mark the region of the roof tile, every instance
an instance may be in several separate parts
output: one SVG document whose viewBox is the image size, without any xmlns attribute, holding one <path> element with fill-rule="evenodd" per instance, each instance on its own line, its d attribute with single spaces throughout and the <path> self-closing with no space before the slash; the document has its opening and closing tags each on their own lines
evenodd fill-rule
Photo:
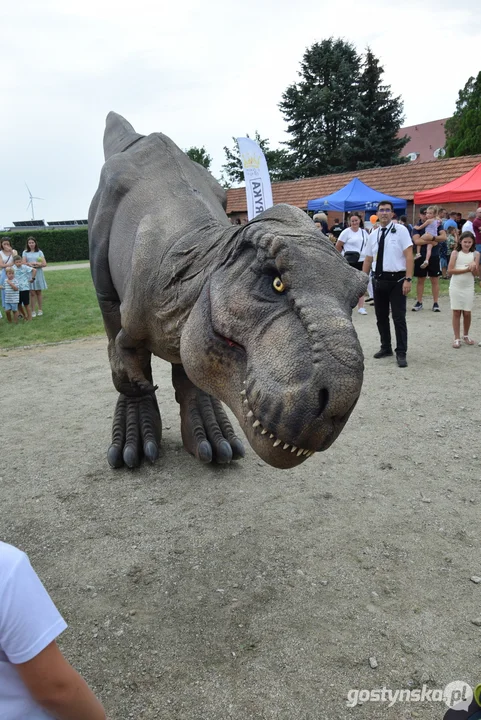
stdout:
<svg viewBox="0 0 481 720">
<path fill-rule="evenodd" d="M 329 175 L 318 177 L 273 183 L 272 188 L 274 204 L 285 203 L 306 209 L 308 200 L 328 195 L 338 190 L 356 177 L 377 190 L 390 195 L 412 200 L 415 192 L 440 186 L 464 174 L 481 162 L 481 155 L 468 156 L 423 162 L 417 161 L 400 165 Z M 247 212 L 245 187 L 227 190 L 227 214 Z"/>
</svg>

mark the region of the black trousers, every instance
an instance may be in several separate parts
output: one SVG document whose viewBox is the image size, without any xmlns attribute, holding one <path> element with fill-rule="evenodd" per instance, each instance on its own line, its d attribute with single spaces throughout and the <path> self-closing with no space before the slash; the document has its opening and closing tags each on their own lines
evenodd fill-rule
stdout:
<svg viewBox="0 0 481 720">
<path fill-rule="evenodd" d="M 381 348 L 385 350 L 392 350 L 390 323 L 389 314 L 391 310 L 395 331 L 397 345 L 395 349 L 396 353 L 405 354 L 407 350 L 406 300 L 406 296 L 402 292 L 403 281 L 391 280 L 375 279 L 373 283 L 374 291 L 374 300 L 377 325 L 381 341 Z"/>
</svg>

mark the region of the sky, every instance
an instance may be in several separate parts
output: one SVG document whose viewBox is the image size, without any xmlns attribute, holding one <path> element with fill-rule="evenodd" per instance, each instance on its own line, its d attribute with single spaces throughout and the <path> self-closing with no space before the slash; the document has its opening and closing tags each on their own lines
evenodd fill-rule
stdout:
<svg viewBox="0 0 481 720">
<path fill-rule="evenodd" d="M 142 134 L 160 131 L 171 137 L 181 149 L 204 146 L 213 159 L 212 172 L 218 178 L 225 159 L 223 146 L 233 147 L 232 137 L 253 135 L 256 129 L 275 148 L 288 138 L 285 121 L 278 107 L 283 91 L 296 81 L 305 49 L 331 36 L 347 39 L 361 52 L 369 45 L 384 67 L 384 80 L 404 101 L 405 126 L 448 117 L 453 113 L 460 88 L 481 70 L 481 27 L 477 0 L 405 0 L 401 6 L 388 0 L 345 0 L 341 3 L 312 0 L 208 0 L 204 2 L 148 0 L 126 3 L 121 0 L 19 0 L 1 5 L 0 20 L 2 31 L 0 141 L 1 157 L 0 194 L 0 228 L 10 226 L 14 221 L 31 219 L 27 184 L 32 194 L 43 199 L 34 201 L 35 217 L 49 221 L 87 218 L 89 204 L 98 184 L 103 158 L 102 141 L 106 114 L 112 109 L 122 115 Z"/>
</svg>

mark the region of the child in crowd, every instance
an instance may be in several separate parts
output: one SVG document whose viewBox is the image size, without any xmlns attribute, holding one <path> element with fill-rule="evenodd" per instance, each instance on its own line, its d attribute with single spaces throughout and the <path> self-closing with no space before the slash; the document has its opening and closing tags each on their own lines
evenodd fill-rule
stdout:
<svg viewBox="0 0 481 720">
<path fill-rule="evenodd" d="M 454 333 L 453 348 L 459 349 L 461 345 L 460 329 L 461 315 L 463 315 L 463 341 L 470 346 L 476 343 L 468 336 L 471 323 L 471 313 L 474 300 L 474 277 L 478 276 L 480 255 L 475 249 L 475 242 L 474 235 L 468 231 L 462 233 L 456 248 L 452 253 L 448 269 L 451 279 L 449 290 L 450 299 L 453 316 L 452 321 Z"/>
<path fill-rule="evenodd" d="M 457 243 L 457 238 L 459 233 L 450 226 L 446 231 L 446 236 L 447 258 L 447 264 L 448 268 L 452 252 L 455 250 Z M 447 278 L 450 279 L 449 271 L 447 269 Z"/>
<path fill-rule="evenodd" d="M 30 284 L 34 282 L 37 271 L 37 269 L 28 266 L 22 262 L 22 258 L 18 255 L 14 257 L 15 277 L 15 281 L 19 289 L 19 309 L 23 317 L 27 321 L 32 320 L 32 317 L 30 303 Z"/>
<path fill-rule="evenodd" d="M 423 270 L 429 265 L 432 249 L 432 242 L 437 237 L 440 221 L 437 217 L 438 210 L 437 206 L 429 206 L 426 211 L 426 221 L 419 225 L 414 226 L 413 230 L 415 231 L 412 238 L 417 250 L 415 257 L 416 260 L 422 257 L 421 250 L 422 246 L 418 246 L 418 242 L 421 238 L 429 243 L 426 247 L 426 256 L 424 261 L 420 266 Z M 417 231 L 424 230 L 422 235 Z"/>
<path fill-rule="evenodd" d="M 12 311 L 13 313 L 13 322 L 18 323 L 18 314 L 19 292 L 18 286 L 15 281 L 15 272 L 13 267 L 6 267 L 6 277 L 4 283 L 5 302 L 4 307 L 6 311 L 6 316 L 9 323 L 12 323 Z"/>
</svg>

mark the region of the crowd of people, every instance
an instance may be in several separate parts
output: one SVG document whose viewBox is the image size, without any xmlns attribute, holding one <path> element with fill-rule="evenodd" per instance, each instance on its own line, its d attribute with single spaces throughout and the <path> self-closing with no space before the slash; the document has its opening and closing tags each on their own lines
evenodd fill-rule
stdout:
<svg viewBox="0 0 481 720">
<path fill-rule="evenodd" d="M 47 264 L 43 253 L 39 248 L 34 237 L 27 237 L 25 248 L 21 255 L 12 247 L 10 238 L 4 236 L 0 242 L 0 284 L 2 305 L 9 323 L 18 323 L 19 319 L 28 322 L 35 318 L 43 315 L 42 302 L 42 291 L 47 288 L 43 270 Z M 0 311 L 0 319 L 4 318 Z"/>
<path fill-rule="evenodd" d="M 374 356 L 378 358 L 393 355 L 388 315 L 391 311 L 397 339 L 396 357 L 400 367 L 407 367 L 406 297 L 411 290 L 412 276 L 417 278 L 416 299 L 412 312 L 422 311 L 426 277 L 431 281 L 433 299 L 432 312 L 441 312 L 439 304 L 439 278 L 450 280 L 449 292 L 454 335 L 453 348 L 458 349 L 462 344 L 475 345 L 474 340 L 470 337 L 471 313 L 474 300 L 474 282 L 477 277 L 480 281 L 481 227 L 481 207 L 470 213 L 466 219 L 458 212 L 432 206 L 420 208 L 418 221 L 413 225 L 409 223 L 406 215 L 397 216 L 391 203 L 387 201 L 379 204 L 377 214 L 371 216 L 366 224 L 360 212 L 351 213 L 346 225 L 338 217 L 329 229 L 326 213 L 318 213 L 312 218 L 315 224 L 335 245 L 350 265 L 369 274 L 368 297 L 358 299 L 358 314 L 367 315 L 365 303 L 374 305 L 382 349 Z M 463 328 L 461 336 L 461 316 L 463 320 Z"/>
</svg>

